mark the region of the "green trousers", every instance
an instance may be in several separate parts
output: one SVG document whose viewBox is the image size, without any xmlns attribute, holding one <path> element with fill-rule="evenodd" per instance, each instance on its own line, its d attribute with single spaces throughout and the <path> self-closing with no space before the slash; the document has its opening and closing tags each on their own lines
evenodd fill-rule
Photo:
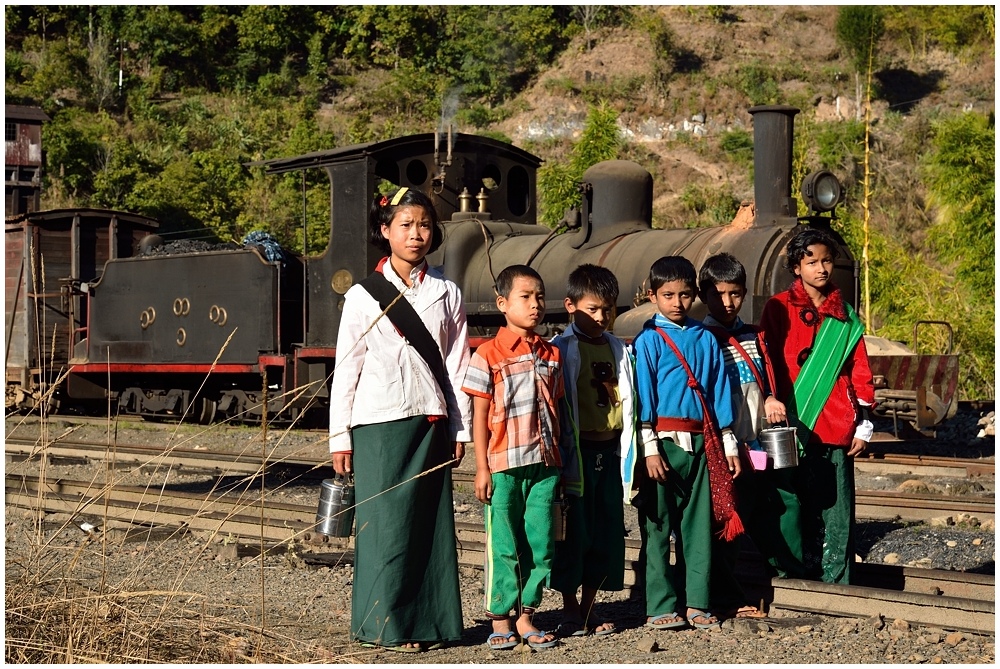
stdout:
<svg viewBox="0 0 1000 669">
<path fill-rule="evenodd" d="M 462 613 L 459 587 L 450 465 L 420 476 L 451 458 L 453 445 L 448 442 L 447 427 L 440 422 L 430 423 L 424 415 L 385 423 L 353 428 L 356 511 L 356 527 L 351 632 L 354 639 L 391 646 L 412 642 L 430 643 L 459 640 L 462 632 Z"/>
<path fill-rule="evenodd" d="M 707 610 L 710 603 L 711 542 L 711 499 L 703 435 L 693 435 L 693 453 L 688 453 L 669 440 L 660 440 L 659 450 L 669 468 L 666 483 L 655 482 L 644 474 L 640 486 L 639 518 L 645 566 L 645 596 L 647 617 L 673 613 L 685 614 L 684 607 Z M 676 564 L 670 565 L 670 533 L 675 535 Z"/>
<path fill-rule="evenodd" d="M 855 488 L 854 459 L 846 455 L 847 448 L 809 445 L 798 461 L 798 487 L 802 510 L 802 525 L 803 547 L 807 565 L 807 576 L 829 583 L 849 584 L 855 556 L 854 542 Z"/>
<path fill-rule="evenodd" d="M 525 608 L 535 608 L 541 604 L 544 585 L 549 577 L 554 549 L 552 518 L 552 507 L 560 477 L 557 468 L 539 464 L 532 464 L 492 474 L 493 494 L 489 503 L 484 508 L 486 540 L 484 607 L 493 616 L 507 616 L 513 609 L 516 613 Z"/>
<path fill-rule="evenodd" d="M 738 511 L 746 529 L 746 533 L 758 552 L 781 577 L 801 578 L 805 576 L 802 553 L 799 500 L 794 488 L 795 468 L 755 471 L 749 468 L 749 463 L 744 463 L 744 470 L 735 480 Z M 735 541 L 727 542 L 713 535 L 712 540 L 711 597 L 713 609 L 723 611 L 749 604 L 735 571 L 743 542 L 742 537 Z"/>
<path fill-rule="evenodd" d="M 581 585 L 605 591 L 621 591 L 624 586 L 624 560 L 625 556 L 624 515 L 618 445 L 617 440 L 605 449 L 581 449 L 584 490 L 582 497 L 568 497 L 566 539 L 555 543 L 555 553 L 549 587 L 562 593 L 575 593 Z"/>
</svg>

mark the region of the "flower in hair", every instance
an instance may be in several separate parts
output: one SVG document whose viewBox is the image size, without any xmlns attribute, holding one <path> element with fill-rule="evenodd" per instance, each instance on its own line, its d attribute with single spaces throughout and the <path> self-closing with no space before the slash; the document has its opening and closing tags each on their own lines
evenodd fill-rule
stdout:
<svg viewBox="0 0 1000 669">
<path fill-rule="evenodd" d="M 388 203 L 389 202 L 388 198 L 384 195 L 380 198 L 379 205 L 381 207 L 385 207 Z"/>
</svg>

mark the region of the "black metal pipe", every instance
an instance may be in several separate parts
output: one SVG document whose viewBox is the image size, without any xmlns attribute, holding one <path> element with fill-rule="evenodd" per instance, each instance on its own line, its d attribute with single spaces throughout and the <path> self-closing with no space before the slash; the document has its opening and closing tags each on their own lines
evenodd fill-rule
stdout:
<svg viewBox="0 0 1000 669">
<path fill-rule="evenodd" d="M 783 105 L 755 106 L 748 111 L 753 116 L 754 138 L 754 160 L 755 226 L 796 225 L 797 203 L 791 196 L 792 158 L 794 117 L 800 110 L 794 107 Z"/>
</svg>

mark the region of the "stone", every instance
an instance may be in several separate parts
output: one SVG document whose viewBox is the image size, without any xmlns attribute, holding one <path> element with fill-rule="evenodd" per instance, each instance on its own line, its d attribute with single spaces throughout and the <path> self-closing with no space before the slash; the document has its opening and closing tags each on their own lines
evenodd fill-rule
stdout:
<svg viewBox="0 0 1000 669">
<path fill-rule="evenodd" d="M 944 516 L 934 517 L 929 519 L 928 524 L 933 527 L 946 527 L 954 525 L 954 517 L 950 516 Z"/>
<path fill-rule="evenodd" d="M 644 635 L 636 645 L 637 650 L 642 653 L 652 653 L 659 650 L 658 642 L 650 635 Z"/>
<path fill-rule="evenodd" d="M 878 632 L 884 628 L 884 620 L 882 614 L 876 614 L 865 621 L 866 626 L 871 628 L 874 632 Z"/>
<path fill-rule="evenodd" d="M 946 546 L 950 548 L 954 548 L 958 546 L 957 542 L 953 540 L 950 540 L 946 542 Z"/>
<path fill-rule="evenodd" d="M 857 627 L 856 623 L 846 623 L 839 629 L 838 634 L 842 636 L 844 635 L 853 634 L 857 631 Z"/>
<path fill-rule="evenodd" d="M 217 546 L 217 557 L 222 560 L 234 560 L 238 558 L 238 543 L 224 543 Z"/>
<path fill-rule="evenodd" d="M 919 480 L 912 479 L 902 482 L 896 489 L 901 492 L 914 493 L 926 493 L 930 491 L 927 483 Z"/>
<path fill-rule="evenodd" d="M 795 629 L 796 632 L 802 634 L 811 632 L 814 628 L 810 625 L 803 625 L 801 626 L 797 626 Z"/>
<path fill-rule="evenodd" d="M 770 632 L 772 628 L 768 623 L 762 622 L 758 622 L 756 626 L 757 631 L 765 634 Z"/>
<path fill-rule="evenodd" d="M 977 538 L 972 540 L 972 545 L 977 546 L 978 546 L 982 545 L 983 541 L 981 538 Z"/>
<path fill-rule="evenodd" d="M 949 634 L 945 637 L 945 643 L 950 646 L 953 647 L 957 646 L 964 638 L 964 633 L 957 631 Z"/>
<path fill-rule="evenodd" d="M 895 619 L 892 624 L 893 628 L 903 632 L 908 632 L 910 629 L 910 624 L 906 620 L 902 619 Z"/>
<path fill-rule="evenodd" d="M 939 656 L 933 656 L 929 661 L 930 662 L 928 663 L 939 664 L 943 663 L 943 659 Z"/>
<path fill-rule="evenodd" d="M 936 645 L 941 643 L 942 637 L 941 633 L 935 632 L 928 632 L 923 635 L 925 642 L 932 645 Z"/>
<path fill-rule="evenodd" d="M 899 562 L 900 558 L 899 554 L 895 553 L 887 553 L 883 558 L 883 563 L 888 564 L 896 564 Z"/>
</svg>

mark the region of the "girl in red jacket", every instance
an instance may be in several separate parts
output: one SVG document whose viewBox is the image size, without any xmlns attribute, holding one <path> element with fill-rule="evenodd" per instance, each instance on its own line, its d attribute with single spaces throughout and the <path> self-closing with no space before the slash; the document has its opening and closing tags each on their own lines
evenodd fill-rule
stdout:
<svg viewBox="0 0 1000 669">
<path fill-rule="evenodd" d="M 764 307 L 761 322 L 773 363 L 778 398 L 785 401 L 791 424 L 798 429 L 800 448 L 797 486 L 802 507 L 802 544 L 810 572 L 831 583 L 849 583 L 854 556 L 854 508 L 855 498 L 853 457 L 863 452 L 874 430 L 865 410 L 874 405 L 874 386 L 860 320 L 831 279 L 833 264 L 838 255 L 837 245 L 826 231 L 806 227 L 787 243 L 786 266 L 796 277 L 789 289 L 771 298 Z"/>
</svg>

